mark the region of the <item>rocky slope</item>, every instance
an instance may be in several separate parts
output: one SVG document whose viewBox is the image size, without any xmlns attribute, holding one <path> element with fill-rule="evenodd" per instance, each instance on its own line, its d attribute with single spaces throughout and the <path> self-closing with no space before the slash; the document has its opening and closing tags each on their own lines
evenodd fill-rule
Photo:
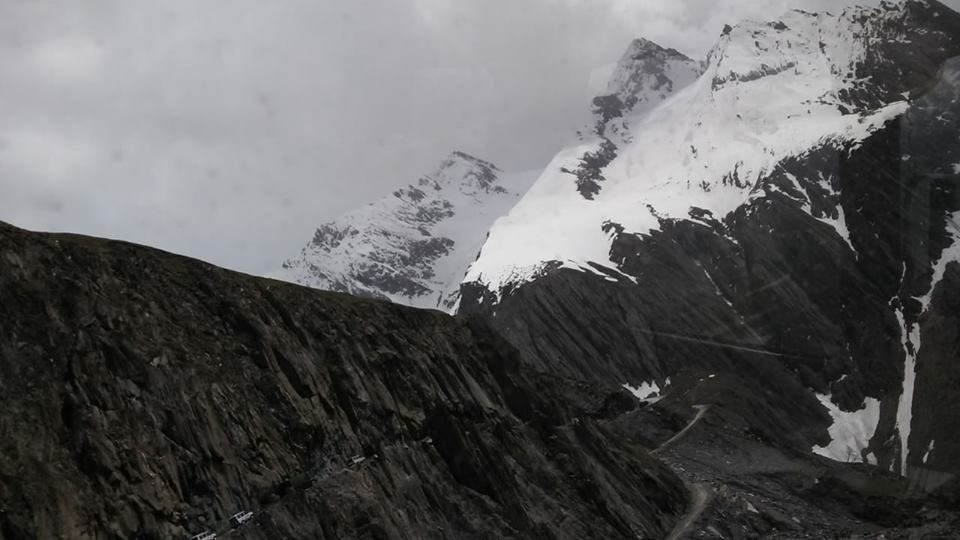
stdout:
<svg viewBox="0 0 960 540">
<path fill-rule="evenodd" d="M 678 479 L 637 445 L 609 431 L 589 410 L 590 392 L 555 377 L 533 373 L 484 323 L 247 276 L 140 246 L 76 236 L 32 233 L 0 224 L 0 538 L 176 538 L 204 530 L 226 530 L 225 517 L 244 508 L 255 512 L 254 523 L 222 536 L 249 538 L 580 538 L 663 537 L 684 510 L 686 493 Z"/>
<path fill-rule="evenodd" d="M 627 128 L 616 140 L 602 136 L 564 150 L 511 212 L 494 226 L 463 287 L 462 313 L 485 313 L 535 368 L 614 386 L 628 383 L 642 397 L 667 387 L 691 393 L 718 376 L 724 391 L 710 393 L 710 403 L 736 414 L 761 436 L 843 461 L 865 461 L 908 476 L 930 489 L 960 472 L 956 408 L 942 405 L 960 400 L 957 321 L 958 272 L 957 217 L 960 210 L 960 63 L 960 15 L 935 1 L 906 0 L 873 8 L 850 8 L 836 14 L 791 12 L 780 20 L 727 27 L 698 78 L 652 107 L 626 114 Z M 587 164 L 593 187 L 584 191 L 581 175 L 570 173 Z M 585 159 L 591 148 L 604 148 L 602 159 Z"/>
<path fill-rule="evenodd" d="M 367 206 L 347 213 L 317 229 L 313 238 L 299 254 L 284 263 L 282 269 L 271 277 L 320 289 L 351 293 L 358 296 L 387 299 L 401 304 L 452 311 L 459 302 L 459 285 L 470 262 L 474 260 L 494 220 L 507 212 L 534 180 L 533 173 L 503 173 L 493 164 L 455 151 L 435 172 Z"/>
</svg>

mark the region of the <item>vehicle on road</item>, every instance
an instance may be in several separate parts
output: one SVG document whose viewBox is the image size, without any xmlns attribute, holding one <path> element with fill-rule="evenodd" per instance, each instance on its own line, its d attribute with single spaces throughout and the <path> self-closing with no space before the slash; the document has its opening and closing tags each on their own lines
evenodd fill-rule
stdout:
<svg viewBox="0 0 960 540">
<path fill-rule="evenodd" d="M 253 518 L 253 512 L 247 511 L 242 511 L 236 513 L 230 517 L 230 521 L 231 525 L 235 527 L 239 527 L 249 521 Z"/>
</svg>

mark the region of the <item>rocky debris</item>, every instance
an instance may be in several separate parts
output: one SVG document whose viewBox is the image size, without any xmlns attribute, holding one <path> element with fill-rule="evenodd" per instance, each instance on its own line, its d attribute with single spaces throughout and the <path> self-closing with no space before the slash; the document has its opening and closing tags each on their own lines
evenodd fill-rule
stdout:
<svg viewBox="0 0 960 540">
<path fill-rule="evenodd" d="M 710 401 L 708 386 L 724 386 L 726 381 L 707 380 L 673 384 L 666 396 L 655 404 L 611 421 L 606 425 L 612 430 L 630 437 L 636 432 L 684 417 L 687 423 L 672 435 L 667 432 L 650 441 L 650 446 L 705 502 L 702 512 L 678 524 L 670 533 L 683 532 L 687 538 L 774 538 L 778 539 L 863 538 L 950 538 L 960 517 L 960 508 L 950 505 L 937 493 L 927 496 L 910 488 L 911 480 L 870 466 L 844 464 L 797 451 L 764 438 L 749 428 L 749 420 L 709 403 L 698 408 L 689 406 L 693 400 Z"/>
<path fill-rule="evenodd" d="M 685 491 L 676 477 L 635 444 L 612 432 L 576 403 L 597 401 L 575 383 L 531 372 L 483 322 L 324 292 L 222 270 L 205 263 L 134 245 L 70 235 L 31 233 L 0 223 L 0 538 L 185 538 L 202 530 L 223 531 L 230 515 L 245 509 L 255 517 L 225 538 L 584 538 L 661 537 L 685 510 Z"/>
</svg>

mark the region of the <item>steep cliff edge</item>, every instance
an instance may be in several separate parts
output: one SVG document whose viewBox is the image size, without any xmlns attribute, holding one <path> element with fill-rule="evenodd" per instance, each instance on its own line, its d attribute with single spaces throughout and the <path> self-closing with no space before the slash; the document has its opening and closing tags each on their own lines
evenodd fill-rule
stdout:
<svg viewBox="0 0 960 540">
<path fill-rule="evenodd" d="M 524 369 L 513 350 L 478 322 L 247 276 L 144 247 L 77 236 L 31 233 L 0 223 L 0 538 L 170 538 L 225 528 L 225 519 L 237 510 L 253 510 L 254 522 L 232 534 L 248 538 L 602 538 L 663 536 L 684 510 L 686 494 L 681 483 L 642 449 L 618 437 L 569 404 L 568 385 Z"/>
</svg>

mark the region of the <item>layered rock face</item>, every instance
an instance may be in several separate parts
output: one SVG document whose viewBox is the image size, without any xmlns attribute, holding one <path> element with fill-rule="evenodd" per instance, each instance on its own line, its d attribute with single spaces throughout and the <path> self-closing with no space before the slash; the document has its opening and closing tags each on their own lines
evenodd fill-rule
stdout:
<svg viewBox="0 0 960 540">
<path fill-rule="evenodd" d="M 455 152 L 432 173 L 382 199 L 344 215 L 318 228 L 313 238 L 299 254 L 284 263 L 282 269 L 272 277 L 316 288 L 393 301 L 404 305 L 453 311 L 459 302 L 459 285 L 470 262 L 474 260 L 490 226 L 514 204 L 535 178 L 534 173 L 504 173 L 492 164 L 460 152 Z"/>
<path fill-rule="evenodd" d="M 579 146 L 565 150 L 508 216 L 497 222 L 464 284 L 462 313 L 485 313 L 536 368 L 615 385 L 674 387 L 673 391 L 693 393 L 710 375 L 725 374 L 726 391 L 711 393 L 711 401 L 739 414 L 767 437 L 843 461 L 864 461 L 911 476 L 930 488 L 960 471 L 960 445 L 955 408 L 937 405 L 960 399 L 956 348 L 957 212 L 960 208 L 959 83 L 960 15 L 937 2 L 902 1 L 875 8 L 852 8 L 835 15 L 794 12 L 771 24 L 748 23 L 726 29 L 700 78 L 654 107 L 630 118 L 630 133 L 596 172 L 597 190 L 586 194 L 565 164 L 583 152 Z"/>
<path fill-rule="evenodd" d="M 664 536 L 683 511 L 686 496 L 680 481 L 638 447 L 612 434 L 575 403 L 571 384 L 525 369 L 514 350 L 479 322 L 247 276 L 140 246 L 75 236 L 29 233 L 0 223 L 0 538 L 172 538 L 225 529 L 225 519 L 238 510 L 254 511 L 254 521 L 232 535 L 244 538 L 607 538 Z"/>
</svg>

